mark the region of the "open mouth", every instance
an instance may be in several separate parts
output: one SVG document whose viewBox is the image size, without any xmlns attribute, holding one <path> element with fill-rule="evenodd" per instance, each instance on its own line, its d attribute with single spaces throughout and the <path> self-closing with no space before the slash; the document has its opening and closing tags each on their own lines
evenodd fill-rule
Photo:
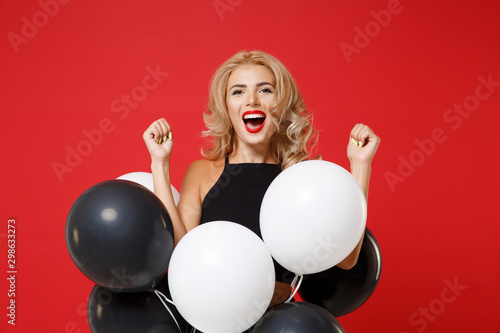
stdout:
<svg viewBox="0 0 500 333">
<path fill-rule="evenodd" d="M 256 133 L 260 131 L 264 127 L 265 119 L 266 121 L 266 116 L 264 112 L 256 110 L 252 110 L 254 111 L 246 111 L 243 115 L 242 119 L 246 128 L 248 132 L 252 133 Z"/>
</svg>

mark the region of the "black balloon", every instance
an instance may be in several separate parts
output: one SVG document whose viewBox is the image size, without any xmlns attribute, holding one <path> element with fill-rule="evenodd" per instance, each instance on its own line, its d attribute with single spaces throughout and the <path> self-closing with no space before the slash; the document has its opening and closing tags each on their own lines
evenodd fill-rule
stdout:
<svg viewBox="0 0 500 333">
<path fill-rule="evenodd" d="M 87 310 L 87 314 L 90 328 L 93 333 L 180 333 L 189 332 L 190 328 L 186 322 L 172 305 L 165 302 L 170 310 L 167 310 L 156 294 L 150 291 L 131 293 L 114 293 L 107 289 L 97 285 L 93 289 L 90 296 Z"/>
<path fill-rule="evenodd" d="M 326 309 L 336 317 L 345 315 L 355 310 L 365 303 L 373 293 L 379 281 L 382 265 L 382 261 L 379 246 L 374 236 L 367 228 L 357 264 L 349 270 L 345 270 L 335 267 L 316 274 L 305 275 L 302 284 L 300 288 L 299 293 L 305 301 L 316 304 Z"/>
<path fill-rule="evenodd" d="M 78 268 L 89 278 L 97 284 L 108 288 L 116 292 L 137 292 L 151 289 L 164 277 L 173 249 L 174 243 L 173 230 L 170 218 L 161 201 L 148 189 L 138 184 L 124 180 L 109 180 L 93 186 L 80 195 L 73 205 L 68 215 L 66 225 L 66 243 L 71 256 Z"/>
<path fill-rule="evenodd" d="M 344 329 L 335 317 L 328 311 L 316 305 L 304 302 L 294 302 L 280 305 L 266 312 L 251 330 L 252 333 L 316 333 L 345 333 Z"/>
</svg>

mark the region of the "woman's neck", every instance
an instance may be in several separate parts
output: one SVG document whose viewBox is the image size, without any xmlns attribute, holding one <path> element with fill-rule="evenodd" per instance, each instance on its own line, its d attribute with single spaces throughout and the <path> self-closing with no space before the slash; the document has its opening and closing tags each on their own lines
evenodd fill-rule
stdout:
<svg viewBox="0 0 500 333">
<path fill-rule="evenodd" d="M 240 145 L 236 145 L 235 149 L 229 156 L 230 163 L 256 163 L 277 164 L 278 162 L 274 156 L 269 146 L 267 147 L 259 147 L 255 146 L 249 147 L 243 147 Z"/>
</svg>

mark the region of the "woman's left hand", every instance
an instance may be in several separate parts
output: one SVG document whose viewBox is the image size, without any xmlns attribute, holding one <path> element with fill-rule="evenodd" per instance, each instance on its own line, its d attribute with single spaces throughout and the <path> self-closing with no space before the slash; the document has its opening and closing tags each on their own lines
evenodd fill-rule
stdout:
<svg viewBox="0 0 500 333">
<path fill-rule="evenodd" d="M 363 124 L 356 124 L 352 130 L 350 134 L 350 139 L 347 148 L 347 155 L 351 163 L 351 164 L 356 163 L 370 165 L 373 158 L 375 154 L 380 142 L 380 138 L 367 126 Z"/>
</svg>

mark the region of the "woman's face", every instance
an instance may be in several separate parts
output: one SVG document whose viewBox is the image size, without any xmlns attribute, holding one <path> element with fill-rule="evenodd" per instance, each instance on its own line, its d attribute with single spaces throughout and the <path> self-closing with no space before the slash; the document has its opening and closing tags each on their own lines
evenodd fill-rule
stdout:
<svg viewBox="0 0 500 333">
<path fill-rule="evenodd" d="M 226 102 L 230 118 L 234 129 L 238 139 L 238 144 L 246 144 L 250 145 L 263 144 L 270 144 L 272 135 L 276 132 L 276 128 L 272 120 L 271 114 L 272 106 L 276 99 L 274 75 L 265 67 L 257 65 L 242 65 L 235 70 L 229 77 L 226 93 Z"/>
</svg>

